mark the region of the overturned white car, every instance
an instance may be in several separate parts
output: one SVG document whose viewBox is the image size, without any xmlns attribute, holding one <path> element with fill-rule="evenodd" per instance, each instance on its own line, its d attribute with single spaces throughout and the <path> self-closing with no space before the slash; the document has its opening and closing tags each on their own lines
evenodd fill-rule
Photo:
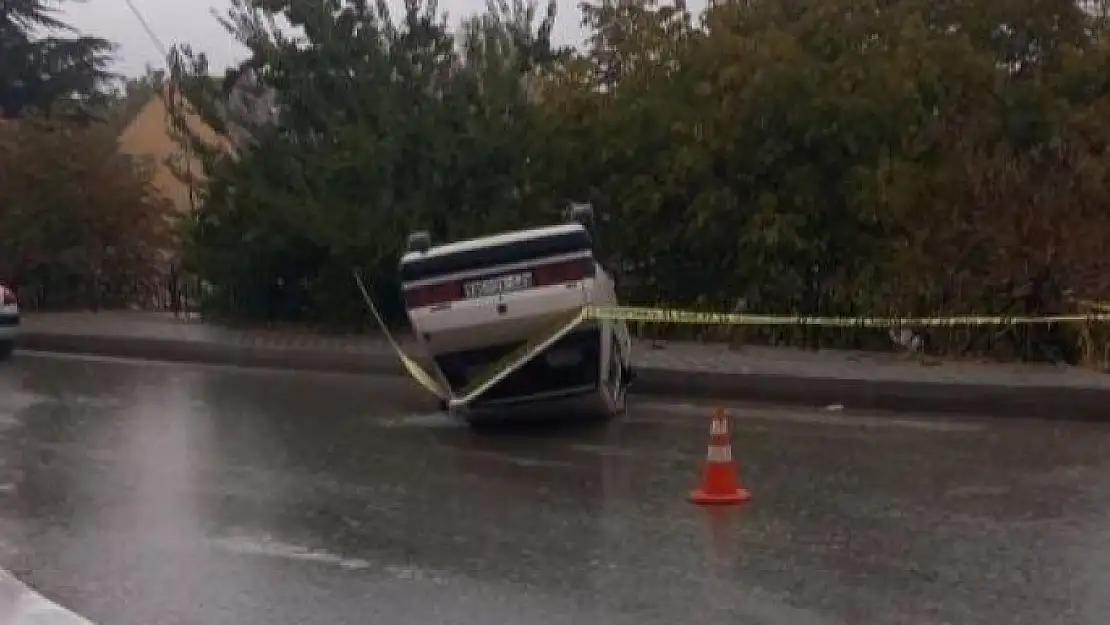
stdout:
<svg viewBox="0 0 1110 625">
<path fill-rule="evenodd" d="M 574 204 L 569 211 L 568 223 L 432 246 L 427 233 L 415 233 L 409 237 L 409 248 L 399 265 L 407 313 L 417 340 L 435 366 L 435 374 L 452 397 L 447 406 L 465 416 L 530 405 L 568 402 L 585 411 L 607 417 L 623 411 L 630 377 L 630 337 L 624 322 L 583 319 L 581 313 L 586 305 L 617 305 L 614 282 L 595 256 L 592 207 Z"/>
</svg>

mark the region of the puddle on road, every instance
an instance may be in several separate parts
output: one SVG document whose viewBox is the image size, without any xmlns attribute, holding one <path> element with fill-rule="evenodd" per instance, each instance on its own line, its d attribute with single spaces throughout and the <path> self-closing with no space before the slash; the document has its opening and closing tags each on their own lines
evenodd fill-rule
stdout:
<svg viewBox="0 0 1110 625">
<path fill-rule="evenodd" d="M 119 409 L 125 405 L 125 400 L 119 397 L 74 393 L 66 393 L 56 396 L 49 396 L 4 388 L 0 385 L 0 431 L 21 425 L 20 415 L 36 407 L 56 405 L 69 408 L 74 406 L 82 408 L 101 410 L 114 410 Z"/>
<path fill-rule="evenodd" d="M 648 457 L 654 462 L 689 463 L 705 455 L 704 446 L 698 443 L 688 449 L 660 448 L 656 445 L 643 446 L 637 437 L 627 438 L 620 429 L 629 428 L 628 434 L 634 434 L 639 426 L 651 424 L 701 428 L 706 424 L 692 417 L 709 415 L 710 409 L 703 405 L 678 402 L 638 401 L 631 405 L 629 413 L 610 425 L 621 428 L 604 442 L 571 435 L 562 440 L 541 428 L 527 431 L 544 444 L 545 454 L 534 454 L 527 439 L 510 449 L 484 445 L 484 437 L 467 437 L 464 442 L 437 441 L 461 459 L 495 462 L 517 467 L 574 470 L 590 465 L 582 463 L 590 458 L 615 459 L 635 462 Z M 886 417 L 847 413 L 822 409 L 759 407 L 741 406 L 726 407 L 735 417 L 738 432 L 770 431 L 778 424 L 815 426 L 814 434 L 827 435 L 827 428 L 836 428 L 846 435 L 870 436 L 868 430 L 880 429 L 917 431 L 929 433 L 963 433 L 981 431 L 986 427 L 982 424 L 936 419 L 918 419 L 896 416 Z M 466 430 L 470 427 L 462 420 L 441 412 L 428 412 L 372 420 L 372 426 L 388 429 Z"/>
<path fill-rule="evenodd" d="M 0 387 L 0 431 L 22 425 L 17 415 L 37 405 L 47 401 L 46 397 L 17 390 L 11 390 Z"/>
</svg>

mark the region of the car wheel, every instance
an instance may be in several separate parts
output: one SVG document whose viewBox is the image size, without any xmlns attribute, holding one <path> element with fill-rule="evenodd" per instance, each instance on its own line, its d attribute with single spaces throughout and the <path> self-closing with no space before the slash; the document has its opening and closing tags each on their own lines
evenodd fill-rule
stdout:
<svg viewBox="0 0 1110 625">
<path fill-rule="evenodd" d="M 614 341 L 611 347 L 610 366 L 610 372 L 609 376 L 611 387 L 607 390 L 611 395 L 610 403 L 607 407 L 605 418 L 610 419 L 625 414 L 627 407 L 627 379 L 625 375 L 625 364 L 615 355 L 620 353 L 618 344 Z"/>
<path fill-rule="evenodd" d="M 0 361 L 4 361 L 10 358 L 14 350 L 14 341 L 2 341 L 0 344 Z"/>
</svg>

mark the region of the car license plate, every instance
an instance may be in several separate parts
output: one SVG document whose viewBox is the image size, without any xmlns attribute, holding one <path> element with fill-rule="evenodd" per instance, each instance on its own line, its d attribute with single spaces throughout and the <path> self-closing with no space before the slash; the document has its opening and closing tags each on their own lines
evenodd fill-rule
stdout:
<svg viewBox="0 0 1110 625">
<path fill-rule="evenodd" d="M 530 288 L 533 283 L 533 277 L 531 271 L 522 273 L 512 274 L 477 281 L 469 282 L 464 285 L 464 291 L 467 298 L 474 298 L 495 295 Z"/>
</svg>

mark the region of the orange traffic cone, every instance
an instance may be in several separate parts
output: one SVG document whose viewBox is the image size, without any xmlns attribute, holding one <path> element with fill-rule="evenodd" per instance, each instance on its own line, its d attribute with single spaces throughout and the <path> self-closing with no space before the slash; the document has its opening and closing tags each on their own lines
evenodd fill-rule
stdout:
<svg viewBox="0 0 1110 625">
<path fill-rule="evenodd" d="M 719 409 L 714 415 L 711 422 L 709 448 L 701 484 L 698 488 L 690 493 L 690 502 L 701 505 L 739 504 L 750 499 L 750 492 L 742 487 L 737 476 L 737 470 L 732 455 L 729 418 Z"/>
</svg>

